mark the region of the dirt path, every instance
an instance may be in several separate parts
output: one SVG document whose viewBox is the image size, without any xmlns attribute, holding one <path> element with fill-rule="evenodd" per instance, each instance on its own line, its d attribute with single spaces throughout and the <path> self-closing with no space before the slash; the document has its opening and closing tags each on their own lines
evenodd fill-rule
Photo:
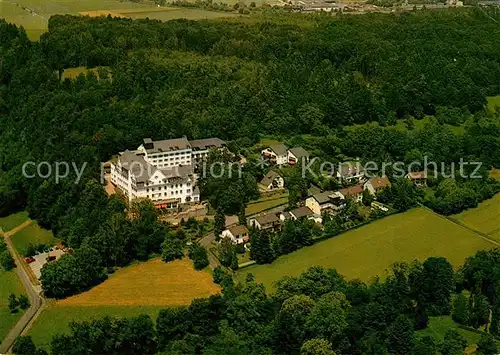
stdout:
<svg viewBox="0 0 500 355">
<path fill-rule="evenodd" d="M 3 233 L 5 237 L 9 237 L 13 235 L 21 230 L 25 228 L 32 223 L 32 220 L 27 220 L 18 226 L 9 231 Z"/>
<path fill-rule="evenodd" d="M 39 286 L 32 284 L 30 277 L 23 266 L 24 261 L 14 248 L 10 239 L 10 236 L 31 224 L 32 220 L 29 220 L 8 232 L 4 233 L 0 231 L 0 237 L 3 237 L 8 248 L 11 254 L 15 260 L 16 266 L 15 270 L 25 289 L 28 295 L 31 305 L 30 307 L 23 315 L 0 345 L 0 354 L 6 354 L 11 348 L 18 336 L 20 336 L 29 324 L 33 322 L 40 313 L 46 301 L 39 295 L 41 290 Z"/>
</svg>

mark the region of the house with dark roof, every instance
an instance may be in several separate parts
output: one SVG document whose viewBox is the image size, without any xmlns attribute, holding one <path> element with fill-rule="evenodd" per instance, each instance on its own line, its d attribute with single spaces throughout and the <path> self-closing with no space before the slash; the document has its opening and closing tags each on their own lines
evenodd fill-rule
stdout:
<svg viewBox="0 0 500 355">
<path fill-rule="evenodd" d="M 391 184 L 387 176 L 385 176 L 385 175 L 381 177 L 377 176 L 370 179 L 364 184 L 364 189 L 368 191 L 371 195 L 375 196 L 378 191 L 382 190 L 391 186 Z"/>
<path fill-rule="evenodd" d="M 280 218 L 282 221 L 291 220 L 297 220 L 303 218 L 315 221 L 317 223 L 321 223 L 322 219 L 321 215 L 317 214 L 314 213 L 309 207 L 305 206 L 302 206 L 295 209 L 291 210 L 287 212 L 283 212 L 280 214 Z"/>
<path fill-rule="evenodd" d="M 295 165 L 300 162 L 301 163 L 307 163 L 309 160 L 310 154 L 304 148 L 300 147 L 295 147 L 288 150 L 288 164 L 291 165 Z"/>
<path fill-rule="evenodd" d="M 272 213 L 268 213 L 260 216 L 254 217 L 249 220 L 250 225 L 260 230 L 271 230 L 273 231 L 280 230 L 282 226 L 282 222 L 281 220 L 276 214 Z"/>
<path fill-rule="evenodd" d="M 277 172 L 273 170 L 271 170 L 265 175 L 261 181 L 260 180 L 259 186 L 261 190 L 266 192 L 271 191 L 284 189 L 284 180 L 282 176 Z"/>
<path fill-rule="evenodd" d="M 224 238 L 230 238 L 233 243 L 236 244 L 244 244 L 248 242 L 249 240 L 249 232 L 247 227 L 243 225 L 237 224 L 235 225 L 229 226 L 228 228 L 221 233 L 221 237 Z"/>
<path fill-rule="evenodd" d="M 336 172 L 336 177 L 341 180 L 347 183 L 354 183 L 359 182 L 363 180 L 365 176 L 364 171 L 362 164 L 358 160 L 353 162 L 345 162 L 340 164 Z"/>
<path fill-rule="evenodd" d="M 334 212 L 339 210 L 343 207 L 344 203 L 344 196 L 338 192 L 332 191 L 325 191 L 313 195 L 307 198 L 305 202 L 305 206 L 309 208 L 313 213 L 317 215 L 321 215 L 325 212 L 332 211 Z"/>
</svg>

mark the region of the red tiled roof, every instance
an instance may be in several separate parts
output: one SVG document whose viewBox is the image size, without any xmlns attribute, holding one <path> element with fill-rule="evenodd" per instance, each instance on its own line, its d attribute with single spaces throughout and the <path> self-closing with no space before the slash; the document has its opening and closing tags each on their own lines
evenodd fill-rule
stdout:
<svg viewBox="0 0 500 355">
<path fill-rule="evenodd" d="M 414 179 L 423 179 L 427 178 L 427 175 L 425 171 L 421 171 L 417 172 L 412 172 L 408 173 L 408 177 L 413 180 Z"/>
<path fill-rule="evenodd" d="M 345 196 L 349 196 L 354 195 L 361 194 L 363 191 L 364 190 L 362 185 L 356 185 L 352 186 L 342 189 L 339 190 L 340 193 Z"/>
<path fill-rule="evenodd" d="M 386 187 L 390 186 L 391 184 L 387 176 L 382 176 L 384 177 L 375 177 L 369 180 L 369 181 L 375 190 Z"/>
</svg>

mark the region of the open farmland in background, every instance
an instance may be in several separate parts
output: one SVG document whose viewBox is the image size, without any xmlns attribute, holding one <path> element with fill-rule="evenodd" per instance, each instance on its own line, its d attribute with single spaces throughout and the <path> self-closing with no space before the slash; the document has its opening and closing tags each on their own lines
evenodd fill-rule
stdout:
<svg viewBox="0 0 500 355">
<path fill-rule="evenodd" d="M 96 16 L 105 16 L 110 15 L 116 17 L 128 17 L 136 19 L 143 18 L 157 19 L 163 21 L 182 18 L 193 20 L 225 17 L 236 15 L 231 13 L 217 12 L 191 8 L 164 7 L 160 8 L 156 7 L 153 2 L 149 3 L 138 3 L 130 1 L 108 0 L 82 0 L 78 1 L 58 0 L 0 0 L 0 18 L 4 18 L 8 21 L 24 27 L 31 40 L 38 40 L 43 33 L 47 31 L 48 21 L 51 16 L 57 14 L 64 14 Z"/>
</svg>

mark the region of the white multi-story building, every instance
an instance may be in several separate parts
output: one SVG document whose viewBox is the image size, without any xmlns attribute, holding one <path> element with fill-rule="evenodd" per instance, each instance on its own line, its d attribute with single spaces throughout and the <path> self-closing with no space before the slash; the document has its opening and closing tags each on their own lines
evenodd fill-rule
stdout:
<svg viewBox="0 0 500 355">
<path fill-rule="evenodd" d="M 197 202 L 200 200 L 199 191 L 196 185 L 196 176 L 194 172 L 200 168 L 210 149 L 215 148 L 219 149 L 225 147 L 225 142 L 217 138 L 189 141 L 185 138 L 157 141 L 153 141 L 149 138 L 144 139 L 144 143 L 135 151 L 126 151 L 120 153 L 116 162 L 111 163 L 111 182 L 121 189 L 130 201 L 136 198 L 150 198 L 158 207 L 167 208 L 174 208 L 183 203 Z"/>
</svg>

